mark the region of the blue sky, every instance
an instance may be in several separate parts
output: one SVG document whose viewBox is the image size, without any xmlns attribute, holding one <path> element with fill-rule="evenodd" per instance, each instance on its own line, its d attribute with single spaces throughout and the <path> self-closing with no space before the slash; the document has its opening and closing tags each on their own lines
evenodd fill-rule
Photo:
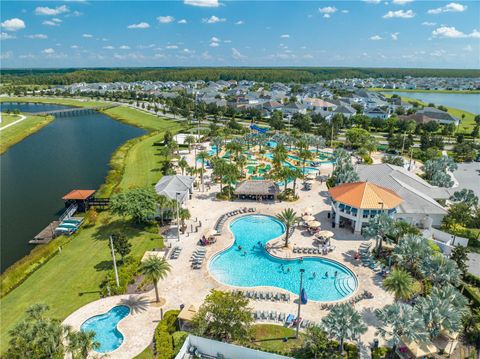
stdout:
<svg viewBox="0 0 480 359">
<path fill-rule="evenodd" d="M 415 1 L 407 0 L 325 1 L 236 1 L 206 0 L 162 1 L 69 1 L 1 1 L 1 64 L 3 68 L 38 67 L 182 66 L 318 66 L 480 68 L 480 1 Z"/>
</svg>

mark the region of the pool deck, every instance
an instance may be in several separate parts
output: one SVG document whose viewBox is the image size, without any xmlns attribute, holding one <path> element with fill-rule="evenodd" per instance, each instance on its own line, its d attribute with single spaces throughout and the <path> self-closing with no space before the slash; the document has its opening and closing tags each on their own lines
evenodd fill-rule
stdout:
<svg viewBox="0 0 480 359">
<path fill-rule="evenodd" d="M 183 248 L 177 260 L 167 259 L 172 268 L 169 276 L 159 283 L 160 296 L 165 299 L 162 310 L 179 309 L 180 305 L 200 304 L 212 289 L 233 290 L 238 288 L 219 283 L 208 272 L 208 263 L 214 255 L 232 245 L 233 237 L 228 224 L 239 216 L 232 217 L 225 223 L 216 243 L 207 247 L 206 259 L 200 270 L 190 269 L 190 256 L 198 248 L 197 243 L 203 235 L 213 228 L 217 220 L 222 214 L 245 207 L 256 207 L 256 213 L 274 216 L 286 208 L 293 208 L 300 216 L 304 208 L 311 207 L 316 219 L 321 222 L 321 230 L 331 230 L 335 235 L 330 243 L 337 248 L 324 257 L 337 261 L 354 272 L 358 280 L 358 288 L 353 296 L 366 290 L 373 294 L 373 299 L 363 300 L 354 305 L 368 326 L 368 331 L 360 338 L 360 345 L 365 349 L 372 343 L 375 336 L 377 322 L 373 311 L 393 302 L 393 297 L 382 288 L 379 275 L 352 258 L 363 239 L 345 229 L 331 228 L 331 220 L 326 217 L 330 207 L 327 201 L 327 189 L 324 181 L 314 180 L 311 191 L 303 191 L 297 182 L 297 192 L 300 198 L 295 202 L 218 201 L 214 196 L 219 190 L 219 185 L 210 183 L 210 168 L 205 175 L 205 192 L 196 189 L 187 205 L 191 215 L 191 220 L 187 221 L 187 228 L 196 227 L 200 221 L 202 225 L 198 232 L 182 234 L 179 243 L 175 235 L 166 241 L 171 245 Z M 160 317 L 160 307 L 153 305 L 154 290 L 145 294 L 116 296 L 102 299 L 88 304 L 70 315 L 64 322 L 78 329 L 83 322 L 91 316 L 103 313 L 128 299 L 146 304 L 139 306 L 136 313 L 128 316 L 119 323 L 119 328 L 124 336 L 124 343 L 106 357 L 131 358 L 143 351 L 152 340 L 155 327 Z M 290 239 L 290 248 L 283 248 L 283 237 L 271 241 L 273 255 L 285 258 L 305 257 L 305 254 L 295 254 L 290 250 L 294 246 L 312 247 L 313 237 L 296 228 Z M 297 306 L 294 301 L 298 296 L 291 293 L 291 302 L 280 302 L 251 300 L 251 309 L 256 310 L 274 311 L 297 314 Z M 321 302 L 310 301 L 302 307 L 302 317 L 318 323 L 329 311 L 321 309 Z M 320 166 L 320 175 L 325 176 L 331 173 L 333 167 L 329 164 Z M 282 289 L 274 287 L 254 287 L 259 291 L 288 292 Z M 186 156 L 189 165 L 194 165 L 193 152 L 190 156 L 187 151 L 181 154 Z"/>
</svg>

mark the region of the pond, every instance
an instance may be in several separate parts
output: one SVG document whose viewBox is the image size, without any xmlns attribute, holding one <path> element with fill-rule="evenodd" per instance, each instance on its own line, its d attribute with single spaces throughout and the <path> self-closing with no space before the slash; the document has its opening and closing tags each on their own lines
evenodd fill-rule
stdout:
<svg viewBox="0 0 480 359">
<path fill-rule="evenodd" d="M 442 105 L 470 112 L 476 114 L 480 114 L 480 94 L 438 93 L 434 92 L 430 93 L 424 92 L 415 92 L 396 91 L 392 92 L 388 92 L 388 94 L 398 94 L 398 95 L 412 98 L 417 99 L 426 103 L 433 103 L 436 105 Z"/>
<path fill-rule="evenodd" d="M 30 252 L 34 247 L 27 243 L 52 221 L 57 219 L 64 207 L 61 197 L 73 189 L 98 189 L 103 182 L 109 169 L 109 162 L 114 150 L 127 140 L 145 134 L 144 130 L 118 122 L 105 115 L 97 112 L 79 116 L 59 117 L 36 133 L 26 138 L 12 147 L 0 157 L 1 196 L 0 200 L 1 214 L 1 264 L 0 268 L 2 272 L 9 266 Z M 0 105 L 2 111 L 17 109 L 23 112 L 36 112 L 63 109 L 68 107 L 48 104 L 27 104 L 5 103 Z"/>
</svg>

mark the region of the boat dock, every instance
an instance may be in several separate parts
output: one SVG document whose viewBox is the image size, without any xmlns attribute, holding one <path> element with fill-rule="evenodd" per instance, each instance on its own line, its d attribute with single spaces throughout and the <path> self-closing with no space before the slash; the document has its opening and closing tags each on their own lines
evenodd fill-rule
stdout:
<svg viewBox="0 0 480 359">
<path fill-rule="evenodd" d="M 55 230 L 61 222 L 59 221 L 53 221 L 47 226 L 38 234 L 33 239 L 28 242 L 30 244 L 46 244 L 50 242 L 54 237 L 55 239 Z"/>
</svg>

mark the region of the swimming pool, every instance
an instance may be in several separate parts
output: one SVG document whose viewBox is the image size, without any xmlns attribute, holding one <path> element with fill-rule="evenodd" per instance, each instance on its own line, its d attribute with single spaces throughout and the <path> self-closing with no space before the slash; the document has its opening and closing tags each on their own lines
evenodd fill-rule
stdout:
<svg viewBox="0 0 480 359">
<path fill-rule="evenodd" d="M 303 284 L 308 296 L 311 300 L 328 302 L 341 300 L 354 292 L 358 285 L 357 278 L 349 269 L 337 262 L 324 258 L 305 257 L 303 261 L 297 260 L 280 259 L 272 256 L 257 245 L 258 242 L 265 243 L 284 234 L 285 228 L 283 224 L 274 217 L 263 215 L 248 215 L 238 218 L 229 225 L 236 241 L 231 247 L 215 256 L 209 263 L 209 271 L 219 282 L 233 286 L 244 287 L 269 286 L 282 288 L 296 294 L 299 289 L 299 272 L 302 267 L 305 271 Z"/>
<path fill-rule="evenodd" d="M 81 331 L 91 331 L 95 332 L 95 341 L 100 342 L 100 347 L 96 351 L 100 353 L 105 353 L 110 352 L 118 348 L 123 342 L 124 338 L 121 332 L 117 328 L 118 323 L 130 313 L 130 308 L 124 305 L 120 305 L 114 307 L 106 313 L 92 317 L 86 320 L 81 326 Z"/>
</svg>

